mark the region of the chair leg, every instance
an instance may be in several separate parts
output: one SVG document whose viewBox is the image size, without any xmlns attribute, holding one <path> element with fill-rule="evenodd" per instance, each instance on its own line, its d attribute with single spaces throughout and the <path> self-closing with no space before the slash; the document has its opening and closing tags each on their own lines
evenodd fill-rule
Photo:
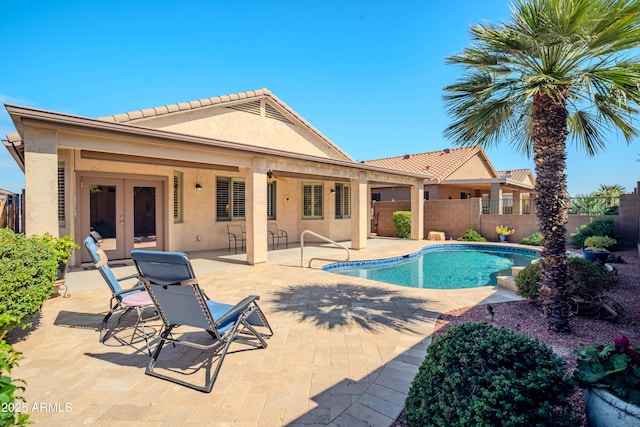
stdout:
<svg viewBox="0 0 640 427">
<path fill-rule="evenodd" d="M 151 350 L 149 344 L 148 337 L 145 328 L 145 321 L 150 319 L 144 319 L 143 314 L 146 307 L 137 306 L 135 307 L 138 317 L 134 326 L 134 329 L 132 334 L 131 339 L 129 344 L 132 344 L 138 330 L 139 325 L 144 339 L 147 350 L 151 357 Z"/>
<path fill-rule="evenodd" d="M 108 328 L 108 322 L 110 318 L 114 313 L 116 311 L 120 308 L 120 304 L 116 301 L 116 305 L 110 308 L 110 310 L 104 318 L 103 317 L 101 328 L 99 332 L 100 333 L 99 338 L 99 342 L 103 343 L 107 338 L 111 331 L 112 330 Z"/>
</svg>

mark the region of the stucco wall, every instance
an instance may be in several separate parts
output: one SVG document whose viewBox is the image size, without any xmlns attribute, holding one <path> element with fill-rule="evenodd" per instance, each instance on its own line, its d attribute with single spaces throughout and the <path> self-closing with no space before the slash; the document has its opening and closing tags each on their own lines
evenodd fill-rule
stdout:
<svg viewBox="0 0 640 427">
<path fill-rule="evenodd" d="M 291 123 L 246 112 L 225 108 L 212 108 L 184 112 L 180 115 L 169 115 L 144 121 L 144 125 L 169 131 L 247 144 L 324 157 L 339 158 L 344 159 L 340 156 L 323 141 L 311 134 L 311 132 Z"/>
<path fill-rule="evenodd" d="M 491 178 L 495 178 L 490 172 L 486 163 L 477 155 L 475 155 L 452 173 L 446 177 L 447 180 L 466 179 Z"/>
</svg>

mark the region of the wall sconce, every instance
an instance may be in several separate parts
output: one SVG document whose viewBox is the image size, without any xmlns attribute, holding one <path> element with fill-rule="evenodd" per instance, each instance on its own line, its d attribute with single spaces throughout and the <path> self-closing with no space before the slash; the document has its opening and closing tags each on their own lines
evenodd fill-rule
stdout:
<svg viewBox="0 0 640 427">
<path fill-rule="evenodd" d="M 201 184 L 197 183 L 195 186 L 195 188 L 197 191 L 201 191 L 202 189 L 202 188 Z"/>
<path fill-rule="evenodd" d="M 336 190 L 332 188 L 330 191 L 331 194 L 335 194 L 336 192 Z"/>
</svg>

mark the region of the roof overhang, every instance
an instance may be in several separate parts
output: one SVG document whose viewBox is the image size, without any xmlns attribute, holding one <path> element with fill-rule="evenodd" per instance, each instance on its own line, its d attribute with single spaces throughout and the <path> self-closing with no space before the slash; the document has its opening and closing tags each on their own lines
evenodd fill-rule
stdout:
<svg viewBox="0 0 640 427">
<path fill-rule="evenodd" d="M 8 139 L 2 141 L 3 144 L 13 158 L 16 163 L 24 173 L 24 151 L 23 142 L 18 133 L 12 133 L 6 135 Z"/>
<path fill-rule="evenodd" d="M 26 126 L 30 127 L 105 137 L 123 138 L 157 144 L 169 145 L 176 148 L 187 147 L 208 148 L 237 155 L 256 156 L 275 159 L 290 160 L 349 169 L 354 171 L 367 172 L 370 176 L 369 181 L 373 180 L 385 182 L 405 182 L 412 178 L 417 180 L 433 179 L 430 175 L 391 169 L 345 160 L 327 158 L 262 147 L 239 143 L 190 135 L 143 127 L 129 124 L 108 122 L 101 120 L 25 107 L 4 104 L 13 121 L 21 140 Z M 24 143 L 16 146 L 18 152 L 24 152 Z M 17 163 L 21 164 L 16 156 Z"/>
<path fill-rule="evenodd" d="M 500 177 L 502 178 L 486 178 L 472 179 L 450 180 L 445 180 L 438 183 L 441 185 L 472 185 L 485 187 L 489 188 L 493 184 L 499 184 L 503 186 L 508 188 L 529 191 L 533 191 L 535 186 L 526 184 L 519 181 L 508 178 Z"/>
</svg>

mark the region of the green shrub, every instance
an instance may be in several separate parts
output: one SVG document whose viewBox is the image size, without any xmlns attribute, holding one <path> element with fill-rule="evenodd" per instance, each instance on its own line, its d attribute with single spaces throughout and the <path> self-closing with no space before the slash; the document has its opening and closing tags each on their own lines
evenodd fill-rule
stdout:
<svg viewBox="0 0 640 427">
<path fill-rule="evenodd" d="M 516 294 L 524 298 L 533 300 L 539 297 L 539 286 L 538 284 L 540 276 L 540 271 L 541 267 L 539 262 L 535 262 L 528 265 L 518 273 L 515 279 L 516 289 Z"/>
<path fill-rule="evenodd" d="M 585 248 L 592 251 L 605 251 L 609 247 L 614 245 L 618 242 L 611 237 L 605 236 L 595 235 L 597 236 L 591 236 L 586 238 L 583 243 Z"/>
<path fill-rule="evenodd" d="M 464 234 L 457 239 L 459 241 L 465 241 L 482 242 L 486 242 L 487 240 L 486 238 L 481 235 L 476 231 L 472 229 L 468 229 Z"/>
<path fill-rule="evenodd" d="M 429 346 L 426 357 L 413 381 L 406 400 L 406 420 L 410 426 L 535 426 L 553 426 L 572 425 L 568 409 L 567 397 L 573 393 L 572 379 L 565 375 L 566 363 L 554 354 L 552 350 L 531 338 L 504 328 L 498 329 L 490 325 L 469 323 L 452 327 Z"/>
<path fill-rule="evenodd" d="M 20 353 L 4 341 L 0 341 L 0 401 L 3 405 L 0 414 L 0 426 L 27 425 L 29 416 L 18 409 L 26 407 L 25 401 L 23 397 L 14 395 L 18 391 L 24 391 L 24 381 L 19 379 L 12 380 L 10 376 L 11 371 L 14 366 L 18 366 L 18 362 L 20 359 Z M 21 404 L 15 404 L 18 402 L 24 402 Z"/>
<path fill-rule="evenodd" d="M 582 248 L 584 245 L 584 241 L 587 237 L 594 236 L 607 236 L 615 239 L 617 238 L 616 227 L 614 221 L 610 219 L 593 219 L 590 223 L 580 226 L 577 232 L 571 234 L 570 241 L 571 239 L 571 245 L 575 248 Z"/>
<path fill-rule="evenodd" d="M 397 211 L 393 213 L 393 222 L 394 228 L 398 237 L 403 238 L 409 238 L 411 235 L 411 211 Z"/>
<path fill-rule="evenodd" d="M 520 243 L 525 245 L 540 246 L 542 245 L 542 241 L 543 237 L 541 232 L 534 232 L 534 233 L 526 237 L 520 241 Z"/>
<path fill-rule="evenodd" d="M 0 338 L 8 331 L 18 326 L 25 327 L 29 325 L 28 321 L 37 312 L 52 293 L 52 287 L 57 275 L 58 264 L 49 242 L 40 237 L 34 236 L 28 238 L 21 234 L 16 234 L 8 229 L 0 229 Z"/>
<path fill-rule="evenodd" d="M 582 293 L 586 292 L 594 295 L 610 288 L 614 281 L 614 276 L 606 267 L 598 263 L 592 263 L 581 257 L 577 256 L 572 256 L 567 258 L 567 266 L 568 270 L 567 283 L 568 290 L 570 295 L 575 294 L 578 292 Z M 528 299 L 536 299 L 539 295 L 539 289 L 538 284 L 540 276 L 540 263 L 536 262 L 527 266 L 516 276 L 515 281 L 517 289 L 516 293 L 521 296 Z"/>
</svg>

